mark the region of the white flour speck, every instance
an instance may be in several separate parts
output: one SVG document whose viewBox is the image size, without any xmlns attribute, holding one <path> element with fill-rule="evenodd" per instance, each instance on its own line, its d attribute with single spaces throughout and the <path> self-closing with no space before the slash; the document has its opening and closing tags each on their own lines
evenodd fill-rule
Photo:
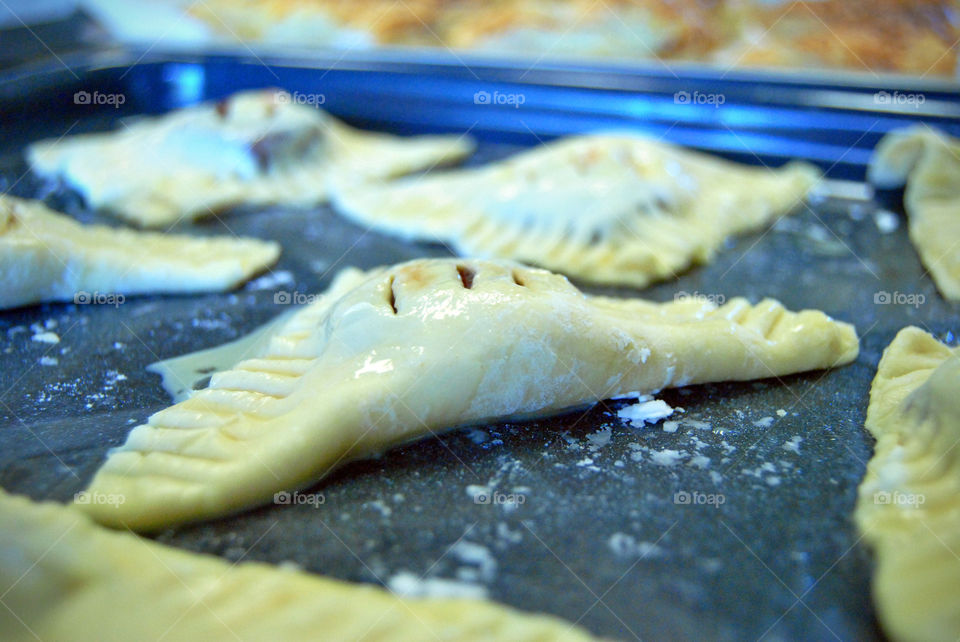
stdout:
<svg viewBox="0 0 960 642">
<path fill-rule="evenodd" d="M 623 557 L 653 557 L 662 554 L 663 550 L 654 543 L 643 541 L 638 541 L 632 536 L 628 534 L 617 532 L 610 536 L 608 540 L 608 546 L 614 554 Z"/>
<path fill-rule="evenodd" d="M 768 428 L 772 426 L 774 422 L 774 418 L 771 416 L 767 416 L 753 422 L 754 426 L 761 428 Z"/>
<path fill-rule="evenodd" d="M 782 445 L 783 449 L 800 455 L 799 447 L 803 439 L 800 435 L 795 435 Z"/>
<path fill-rule="evenodd" d="M 673 466 L 680 462 L 689 454 L 684 451 L 680 451 L 671 449 L 665 449 L 661 451 L 651 451 L 651 459 L 655 464 L 668 467 Z"/>
<path fill-rule="evenodd" d="M 609 444 L 611 440 L 612 432 L 611 427 L 608 426 L 586 436 L 591 450 L 598 450 Z"/>
</svg>

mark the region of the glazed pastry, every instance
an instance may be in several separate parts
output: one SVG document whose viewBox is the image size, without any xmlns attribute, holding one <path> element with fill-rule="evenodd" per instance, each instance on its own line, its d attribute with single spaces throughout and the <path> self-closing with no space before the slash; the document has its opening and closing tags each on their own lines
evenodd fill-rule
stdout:
<svg viewBox="0 0 960 642">
<path fill-rule="evenodd" d="M 453 599 L 405 599 L 373 586 L 352 584 L 299 571 L 250 562 L 231 564 L 216 557 L 178 550 L 126 533 L 117 533 L 100 528 L 77 510 L 52 503 L 36 503 L 0 492 L 0 590 L 4 604 L 0 611 L 0 639 L 8 641 L 78 642 L 116 640 L 318 640 L 341 641 L 502 640 L 561 640 L 571 642 L 594 639 L 584 630 L 551 616 L 527 614 L 483 600 Z"/>
<path fill-rule="evenodd" d="M 227 514 L 270 501 L 276 492 L 310 486 L 343 463 L 453 427 L 548 415 L 635 391 L 646 392 L 704 382 L 755 379 L 850 363 L 859 352 L 854 328 L 816 311 L 790 312 L 771 299 L 755 305 L 736 298 L 720 308 L 694 300 L 663 304 L 583 295 L 562 276 L 504 261 L 437 259 L 416 261 L 371 271 L 345 270 L 320 299 L 276 326 L 275 333 L 253 357 L 211 376 L 209 387 L 156 414 L 132 431 L 124 445 L 113 450 L 88 487 L 91 492 L 125 496 L 120 507 L 81 506 L 104 524 L 146 531 Z"/>
<path fill-rule="evenodd" d="M 298 102 L 301 96 L 273 89 L 239 93 L 218 103 L 206 103 L 123 126 L 119 131 L 38 142 L 29 148 L 28 157 L 33 170 L 42 175 L 60 178 L 81 192 L 91 207 L 107 209 L 140 226 L 163 226 L 185 219 L 196 219 L 238 203 L 310 205 L 325 201 L 332 168 L 347 176 L 363 176 L 365 180 L 378 180 L 461 158 L 472 151 L 472 143 L 464 137 L 434 136 L 404 138 L 355 130 L 315 107 Z"/>
<path fill-rule="evenodd" d="M 275 263 L 280 253 L 278 243 L 246 238 L 224 237 L 196 237 L 145 232 L 94 225 L 84 225 L 71 218 L 48 209 L 43 202 L 0 196 L 0 310 L 47 301 L 72 301 L 89 304 L 94 296 L 221 291 L 231 289 Z"/>
<path fill-rule="evenodd" d="M 708 262 L 729 236 L 756 230 L 795 208 L 818 178 L 815 168 L 798 162 L 778 170 L 741 165 L 633 136 L 593 135 L 564 139 L 484 167 L 378 185 L 341 182 L 333 197 L 339 211 L 353 220 L 401 237 L 449 243 L 462 255 L 504 258 L 535 264 L 586 281 L 642 287 L 651 282 L 672 277 L 696 263 Z"/>
<path fill-rule="evenodd" d="M 864 540 L 873 548 L 876 560 L 873 591 L 879 618 L 887 634 L 894 640 L 956 641 L 960 636 L 960 448 L 960 350 L 948 347 L 917 327 L 903 328 L 883 354 L 871 390 L 865 426 L 876 439 L 875 451 L 859 489 L 855 518 Z"/>
<path fill-rule="evenodd" d="M 924 126 L 889 133 L 879 144 L 870 162 L 868 178 L 878 188 L 891 189 L 905 186 L 904 203 L 908 216 L 910 237 L 922 261 L 946 299 L 960 301 L 960 141 Z"/>
</svg>

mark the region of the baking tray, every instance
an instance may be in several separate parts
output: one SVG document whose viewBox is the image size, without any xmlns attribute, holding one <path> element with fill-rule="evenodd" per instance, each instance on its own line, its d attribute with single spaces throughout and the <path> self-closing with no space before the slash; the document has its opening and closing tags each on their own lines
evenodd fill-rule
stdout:
<svg viewBox="0 0 960 642">
<path fill-rule="evenodd" d="M 156 535 L 161 542 L 234 560 L 292 562 L 311 571 L 348 580 L 383 584 L 403 573 L 481 586 L 491 598 L 524 610 L 552 613 L 615 639 L 871 639 L 880 637 L 869 595 L 871 560 L 851 522 L 857 487 L 871 453 L 871 439 L 862 428 L 870 383 L 882 350 L 903 325 L 916 324 L 951 342 L 958 329 L 957 306 L 942 301 L 908 241 L 901 212 L 886 216 L 861 182 L 869 152 L 885 131 L 922 120 L 960 135 L 960 112 L 955 85 L 914 81 L 895 86 L 813 83 L 696 72 L 677 76 L 643 69 L 577 66 L 530 69 L 472 59 L 390 59 L 373 55 L 308 60 L 107 50 L 9 70 L 0 75 L 0 188 L 18 196 L 40 198 L 84 221 L 117 222 L 85 208 L 78 194 L 32 176 L 23 162 L 23 145 L 41 138 L 109 129 L 121 117 L 160 112 L 247 88 L 272 86 L 324 96 L 324 108 L 356 125 L 397 133 L 468 132 L 480 142 L 468 165 L 486 163 L 555 136 L 598 129 L 640 131 L 747 162 L 776 165 L 793 156 L 811 159 L 832 178 L 827 193 L 771 229 L 732 240 L 711 264 L 645 290 L 585 287 L 586 291 L 671 301 L 679 292 L 716 297 L 775 297 L 792 309 L 817 308 L 856 325 L 862 339 L 859 360 L 844 368 L 761 381 L 695 386 L 659 395 L 684 411 L 678 431 L 628 427 L 615 417 L 626 401 L 604 401 L 590 410 L 549 419 L 460 430 L 391 451 L 377 459 L 350 464 L 308 491 L 322 494 L 324 503 L 272 506 Z M 231 294 L 131 297 L 121 306 L 54 304 L 0 312 L 0 487 L 39 499 L 68 500 L 87 483 L 109 448 L 122 443 L 131 427 L 170 403 L 156 376 L 143 369 L 151 362 L 233 340 L 287 309 L 274 303 L 276 291 L 312 293 L 322 290 L 342 265 L 369 267 L 418 257 L 449 255 L 443 246 L 405 243 L 354 225 L 322 208 L 246 207 L 182 228 L 196 234 L 234 233 L 279 240 L 285 251 L 269 275 Z M 120 108 L 74 104 L 76 91 L 124 94 Z M 475 503 L 473 485 L 525 498 L 522 504 Z M 683 103 L 673 95 L 694 91 L 724 95 L 723 105 Z M 878 91 L 925 94 L 922 105 L 877 101 Z M 477 92 L 524 95 L 519 108 L 474 99 Z M 683 503 L 680 492 L 715 497 L 712 504 Z M 48 329 L 61 338 L 55 345 L 31 339 Z M 920 305 L 883 304 L 885 291 L 896 301 L 924 299 Z"/>
</svg>

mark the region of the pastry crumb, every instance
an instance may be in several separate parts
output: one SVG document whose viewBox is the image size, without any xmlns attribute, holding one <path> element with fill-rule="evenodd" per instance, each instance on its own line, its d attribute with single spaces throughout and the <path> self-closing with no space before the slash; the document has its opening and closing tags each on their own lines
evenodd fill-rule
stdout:
<svg viewBox="0 0 960 642">
<path fill-rule="evenodd" d="M 647 397 L 638 399 L 638 403 L 619 409 L 617 415 L 620 419 L 628 422 L 631 426 L 640 427 L 648 423 L 655 424 L 661 420 L 672 415 L 676 410 L 662 400 L 654 399 Z"/>
<path fill-rule="evenodd" d="M 899 226 L 899 220 L 896 214 L 887 210 L 878 210 L 874 215 L 874 221 L 879 231 L 884 234 L 889 234 L 896 230 Z"/>
<path fill-rule="evenodd" d="M 396 595 L 403 597 L 429 597 L 452 598 L 484 599 L 488 596 L 485 586 L 455 580 L 438 578 L 419 578 L 413 573 L 404 571 L 394 575 L 387 581 L 387 588 Z"/>
</svg>

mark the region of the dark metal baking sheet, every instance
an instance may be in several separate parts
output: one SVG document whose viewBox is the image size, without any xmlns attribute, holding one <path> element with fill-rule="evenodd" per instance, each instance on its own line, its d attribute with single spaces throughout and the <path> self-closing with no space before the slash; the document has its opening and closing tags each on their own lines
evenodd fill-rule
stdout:
<svg viewBox="0 0 960 642">
<path fill-rule="evenodd" d="M 717 297 L 776 297 L 792 309 L 815 307 L 856 325 L 862 338 L 859 360 L 846 368 L 747 383 L 700 386 L 664 392 L 660 397 L 684 409 L 677 432 L 625 426 L 614 415 L 626 402 L 604 402 L 589 411 L 543 420 L 462 430 L 395 450 L 376 460 L 352 463 L 310 490 L 325 498 L 323 504 L 273 506 L 157 535 L 164 543 L 234 559 L 292 562 L 312 571 L 349 580 L 384 583 L 403 571 L 427 578 L 476 578 L 493 599 L 527 610 L 552 613 L 617 639 L 868 639 L 880 637 L 869 597 L 870 559 L 850 522 L 857 486 L 872 450 L 862 425 L 870 382 L 881 351 L 903 325 L 916 324 L 952 341 L 958 306 L 943 302 L 917 259 L 903 228 L 881 233 L 873 201 L 822 198 L 769 230 L 732 240 L 714 263 L 644 291 L 584 287 L 589 291 L 671 300 L 679 291 Z M 474 67 L 353 59 L 334 64 L 175 55 L 135 57 L 105 54 L 0 77 L 0 104 L 4 133 L 0 157 L 0 188 L 18 196 L 39 197 L 85 221 L 116 222 L 86 209 L 76 194 L 34 178 L 23 163 L 22 145 L 37 138 L 108 129 L 122 116 L 161 111 L 244 88 L 270 85 L 325 95 L 325 107 L 357 124 L 402 133 L 468 130 L 482 141 L 470 164 L 489 162 L 552 136 L 596 128 L 638 129 L 752 162 L 778 163 L 790 156 L 813 157 L 832 177 L 861 178 L 868 151 L 885 130 L 921 119 L 959 133 L 956 95 L 931 91 L 922 112 L 871 109 L 873 88 L 811 87 L 742 81 L 719 86 L 698 78 L 652 78 L 641 73 L 590 74 Z M 229 294 L 130 298 L 121 306 L 49 304 L 0 313 L 0 487 L 39 499 L 68 500 L 84 486 L 110 447 L 121 444 L 130 428 L 170 402 L 146 364 L 237 338 L 287 308 L 273 302 L 276 291 L 317 293 L 343 265 L 373 266 L 421 256 L 446 256 L 445 247 L 404 243 L 353 225 L 322 208 L 240 207 L 216 219 L 182 227 L 198 234 L 236 233 L 280 240 L 285 250 L 271 277 Z M 720 108 L 681 109 L 667 97 L 680 91 L 712 89 L 728 98 Z M 473 103 L 475 91 L 523 91 L 528 100 L 517 110 Z M 122 92 L 127 99 L 120 109 L 73 104 L 74 91 Z M 474 503 L 470 485 L 525 496 L 521 506 Z M 722 506 L 677 502 L 682 492 L 723 498 Z M 913 296 L 919 305 L 878 303 L 885 293 Z M 33 340 L 33 335 L 48 329 L 60 335 L 56 345 Z M 485 547 L 483 556 L 454 546 L 460 540 Z"/>
</svg>

